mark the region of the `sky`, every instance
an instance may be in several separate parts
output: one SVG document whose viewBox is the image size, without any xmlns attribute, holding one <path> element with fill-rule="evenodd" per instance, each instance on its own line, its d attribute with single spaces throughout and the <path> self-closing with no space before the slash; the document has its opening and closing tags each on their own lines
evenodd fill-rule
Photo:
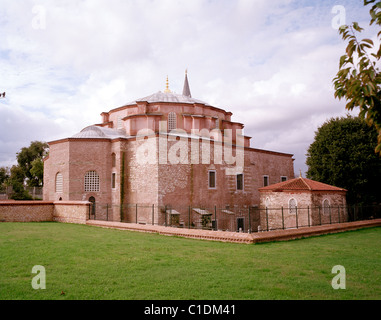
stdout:
<svg viewBox="0 0 381 320">
<path fill-rule="evenodd" d="M 345 44 L 338 33 L 338 26 L 356 21 L 367 30 L 360 36 L 376 40 L 376 31 L 369 27 L 369 6 L 364 7 L 363 1 L 266 0 L 20 0 L 0 0 L 0 92 L 6 92 L 6 99 L 0 99 L 0 166 L 11 166 L 16 163 L 16 153 L 33 141 L 52 141 L 74 135 L 86 126 L 101 122 L 101 113 L 165 89 L 165 80 L 168 75 L 170 89 L 176 93 L 182 93 L 185 70 L 187 69 L 192 97 L 233 113 L 232 120 L 245 124 L 244 134 L 252 137 L 251 147 L 294 154 L 294 173 L 305 175 L 307 149 L 314 139 L 316 130 L 331 117 L 346 116 L 345 103 L 334 98 L 333 80 L 339 68 L 339 57 L 345 53 Z"/>
</svg>

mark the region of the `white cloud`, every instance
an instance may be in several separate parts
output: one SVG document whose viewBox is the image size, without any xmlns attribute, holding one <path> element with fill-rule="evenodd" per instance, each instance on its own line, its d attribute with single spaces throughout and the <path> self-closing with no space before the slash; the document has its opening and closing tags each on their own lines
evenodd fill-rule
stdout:
<svg viewBox="0 0 381 320">
<path fill-rule="evenodd" d="M 3 39 L 0 45 L 0 90 L 7 91 L 7 100 L 0 100 L 0 133 L 2 137 L 0 147 L 0 165 L 10 160 L 4 156 L 11 145 L 21 147 L 36 139 L 49 140 L 72 135 L 84 127 L 100 121 L 100 113 L 163 89 L 168 74 L 171 90 L 182 92 L 184 70 L 188 67 L 192 96 L 233 112 L 233 120 L 245 123 L 245 133 L 253 137 L 253 146 L 296 154 L 295 169 L 302 167 L 305 172 L 304 156 L 318 126 L 331 116 L 345 114 L 344 103 L 333 99 L 332 80 L 338 68 L 338 60 L 345 47 L 338 34 L 331 26 L 333 4 L 329 1 L 312 1 L 190 0 L 96 0 L 18 1 L 4 0 L 0 9 L 0 26 Z M 346 10 L 347 21 L 368 22 L 368 9 L 356 1 L 341 1 Z M 35 24 L 38 13 L 37 8 L 43 7 L 46 20 L 43 29 L 36 28 Z M 14 126 L 3 124 L 6 117 Z M 23 134 L 23 128 L 28 128 L 28 134 Z"/>
</svg>

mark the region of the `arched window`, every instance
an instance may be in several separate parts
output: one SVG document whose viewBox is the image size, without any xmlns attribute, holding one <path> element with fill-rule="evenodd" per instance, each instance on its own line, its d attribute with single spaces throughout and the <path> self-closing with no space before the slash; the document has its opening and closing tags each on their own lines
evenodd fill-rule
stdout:
<svg viewBox="0 0 381 320">
<path fill-rule="evenodd" d="M 267 209 L 270 205 L 270 200 L 268 196 L 265 201 L 265 206 Z"/>
<path fill-rule="evenodd" d="M 85 174 L 85 192 L 99 192 L 99 176 L 96 171 L 90 171 Z"/>
<path fill-rule="evenodd" d="M 112 158 L 112 167 L 116 167 L 116 154 L 114 153 L 113 152 L 111 156 Z"/>
<path fill-rule="evenodd" d="M 289 201 L 289 213 L 292 214 L 296 214 L 297 208 L 297 203 L 295 199 L 293 198 L 292 197 Z"/>
<path fill-rule="evenodd" d="M 63 177 L 62 172 L 61 174 L 60 172 L 56 174 L 55 185 L 55 192 L 58 193 L 62 193 L 63 191 Z"/>
<path fill-rule="evenodd" d="M 244 177 L 242 173 L 241 174 L 237 174 L 236 177 L 236 190 L 243 190 L 244 188 Z"/>
<path fill-rule="evenodd" d="M 325 214 L 329 214 L 330 208 L 330 203 L 328 199 L 324 199 L 323 202 L 323 213 Z"/>
<path fill-rule="evenodd" d="M 169 131 L 173 130 L 177 128 L 176 113 L 172 112 L 171 111 L 168 115 L 168 131 Z"/>
<path fill-rule="evenodd" d="M 219 118 L 215 119 L 215 128 L 218 129 L 219 127 L 219 119 L 217 119 Z"/>
</svg>

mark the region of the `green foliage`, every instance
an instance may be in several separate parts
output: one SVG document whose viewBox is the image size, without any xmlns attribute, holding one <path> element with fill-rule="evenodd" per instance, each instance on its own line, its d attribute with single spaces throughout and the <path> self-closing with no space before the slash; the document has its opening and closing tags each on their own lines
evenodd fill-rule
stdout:
<svg viewBox="0 0 381 320">
<path fill-rule="evenodd" d="M 8 167 L 0 167 L 0 191 L 4 191 L 5 189 L 5 183 L 9 178 L 10 172 Z"/>
<path fill-rule="evenodd" d="M 25 178 L 23 170 L 18 166 L 14 165 L 10 170 L 10 176 L 7 182 L 7 185 L 12 186 L 13 191 L 12 194 L 11 199 L 18 200 L 31 200 L 32 198 L 26 190 L 25 191 L 24 184 L 24 180 Z"/>
<path fill-rule="evenodd" d="M 17 159 L 18 165 L 14 165 L 11 169 L 5 168 L 0 168 L 0 189 L 4 191 L 6 186 L 11 186 L 13 190 L 12 199 L 17 200 L 28 200 L 33 199 L 25 189 L 25 183 L 30 187 L 42 187 L 43 183 L 43 157 L 46 156 L 48 149 L 48 143 L 37 141 L 32 141 L 29 147 L 23 147 L 19 153 L 17 153 Z"/>
<path fill-rule="evenodd" d="M 29 147 L 23 147 L 19 153 L 17 153 L 17 160 L 19 167 L 23 170 L 24 176 L 29 187 L 38 187 L 42 186 L 43 172 L 41 169 L 42 158 L 47 154 L 48 144 L 44 142 L 36 141 L 32 141 Z M 34 162 L 37 158 L 41 163 Z M 33 169 L 33 162 L 35 167 Z M 43 171 L 43 164 L 42 169 Z"/>
<path fill-rule="evenodd" d="M 44 166 L 43 161 L 41 157 L 38 157 L 31 162 L 31 167 L 30 172 L 32 176 L 34 179 L 33 181 L 40 186 L 44 185 L 43 184 L 43 170 Z"/>
<path fill-rule="evenodd" d="M 364 121 L 358 117 L 349 117 L 333 118 L 323 124 L 318 130 L 315 135 L 315 139 L 308 149 L 306 164 L 308 165 L 307 177 L 311 179 L 344 188 L 348 190 L 347 196 L 347 200 L 349 204 L 361 203 L 368 204 L 375 202 L 381 202 L 381 195 L 377 186 L 381 178 L 381 158 L 373 152 L 373 141 L 377 135 L 377 131 L 373 127 L 369 127 Z"/>
<path fill-rule="evenodd" d="M 345 98 L 347 100 L 346 109 L 351 110 L 359 106 L 359 116 L 364 119 L 370 126 L 374 126 L 378 133 L 378 142 L 374 152 L 381 154 L 381 76 L 378 64 L 381 57 L 381 42 L 378 49 L 371 39 L 358 40 L 355 32 L 359 33 L 364 30 L 359 26 L 357 22 L 353 22 L 351 26 L 343 26 L 338 30 L 343 40 L 348 42 L 345 55 L 341 56 L 339 64 L 339 70 L 336 76 L 333 80 L 335 89 L 335 97 L 339 99 Z M 370 10 L 371 19 L 370 25 L 375 24 L 381 26 L 381 1 L 371 0 L 365 0 L 363 5 L 373 4 Z M 381 40 L 381 30 L 376 36 Z"/>
</svg>

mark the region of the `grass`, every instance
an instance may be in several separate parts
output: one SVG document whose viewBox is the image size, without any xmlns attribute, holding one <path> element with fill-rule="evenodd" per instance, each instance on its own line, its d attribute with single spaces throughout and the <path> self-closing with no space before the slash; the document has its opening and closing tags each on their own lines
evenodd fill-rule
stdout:
<svg viewBox="0 0 381 320">
<path fill-rule="evenodd" d="M 328 300 L 347 299 L 381 299 L 381 228 L 372 228 L 299 240 L 251 245 L 223 243 L 100 228 L 81 225 L 54 223 L 0 223 L 0 299 L 24 300 L 43 299 L 123 299 L 138 300 L 165 299 L 174 300 L 197 299 L 203 300 L 228 299 L 252 300 L 257 299 L 324 299 Z M 346 271 L 346 290 L 334 290 L 330 284 L 334 275 L 331 271 L 334 265 L 343 265 Z M 46 290 L 33 290 L 31 283 L 34 276 L 32 269 L 34 265 L 43 265 L 46 271 Z"/>
</svg>

